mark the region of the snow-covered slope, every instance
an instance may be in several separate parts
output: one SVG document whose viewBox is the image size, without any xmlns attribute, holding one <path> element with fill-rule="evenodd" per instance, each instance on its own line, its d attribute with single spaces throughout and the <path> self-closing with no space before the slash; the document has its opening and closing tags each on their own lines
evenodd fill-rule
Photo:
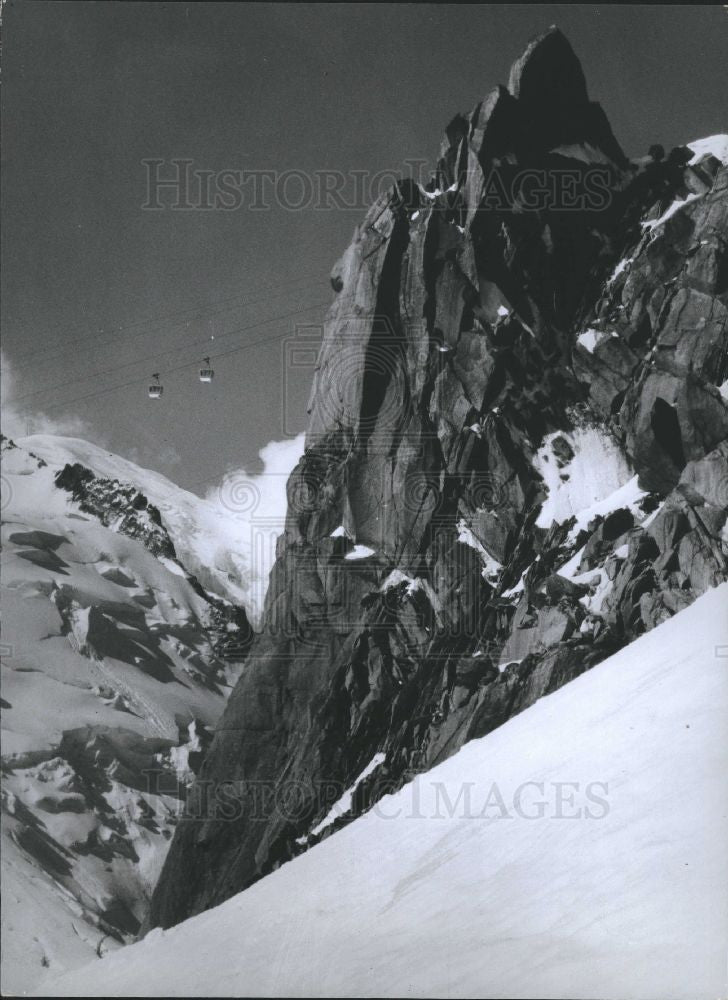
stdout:
<svg viewBox="0 0 728 1000">
<path fill-rule="evenodd" d="M 372 811 L 231 900 L 168 931 L 154 930 L 144 941 L 50 983 L 55 995 L 171 996 L 366 996 L 533 997 L 715 1000 L 726 993 L 728 848 L 723 837 L 728 810 L 726 720 L 728 709 L 728 585 L 724 584 L 634 643 L 384 800 Z"/>
<path fill-rule="evenodd" d="M 693 157 L 690 163 L 696 162 L 706 155 L 714 156 L 718 160 L 724 165 L 728 165 L 728 135 L 724 134 L 715 135 L 692 141 L 687 144 L 689 149 L 693 152 Z"/>
<path fill-rule="evenodd" d="M 221 633 L 227 635 L 226 613 L 237 614 L 234 607 L 209 599 L 185 570 L 170 536 L 137 489 L 88 475 L 89 502 L 82 505 L 56 483 L 56 474 L 69 462 L 92 463 L 97 475 L 123 479 L 167 501 L 170 520 L 175 502 L 186 503 L 183 491 L 83 442 L 44 438 L 3 445 L 2 685 L 3 841 L 3 987 L 12 993 L 26 990 L 49 968 L 56 973 L 130 939 L 137 930 L 161 866 L 202 744 L 215 726 L 240 668 L 213 653 Z M 179 514 L 178 525 L 195 515 L 191 504 Z"/>
<path fill-rule="evenodd" d="M 160 512 L 163 524 L 173 541 L 178 555 L 188 570 L 196 575 L 206 589 L 236 604 L 247 605 L 252 592 L 257 594 L 258 587 L 252 587 L 251 571 L 247 557 L 250 547 L 250 529 L 247 521 L 236 517 L 236 510 L 214 504 L 182 489 L 160 474 L 140 467 L 85 440 L 47 435 L 33 435 L 17 442 L 41 458 L 55 471 L 67 464 L 79 463 L 103 478 L 134 484 Z"/>
</svg>

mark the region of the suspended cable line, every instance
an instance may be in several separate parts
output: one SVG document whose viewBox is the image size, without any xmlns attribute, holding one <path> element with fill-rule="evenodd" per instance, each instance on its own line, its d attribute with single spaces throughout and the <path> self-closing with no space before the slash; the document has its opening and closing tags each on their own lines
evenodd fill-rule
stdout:
<svg viewBox="0 0 728 1000">
<path fill-rule="evenodd" d="M 15 397 L 18 402 L 46 392 L 52 392 L 65 387 L 94 378 L 99 378 L 122 371 L 165 356 L 195 347 L 208 347 L 210 342 L 209 338 L 182 345 L 178 344 L 168 349 L 119 365 L 115 365 L 103 370 L 96 371 L 54 384 L 36 389 Z M 301 311 L 300 306 L 299 309 L 250 324 L 221 334 L 216 337 L 220 340 L 236 334 L 245 332 L 296 315 Z M 314 304 L 307 308 L 316 308 L 321 304 Z"/>
<path fill-rule="evenodd" d="M 59 345 L 49 351 L 47 347 L 42 347 L 14 356 L 13 363 L 16 365 L 43 354 L 41 361 L 49 360 L 59 354 L 64 353 L 73 345 L 93 339 L 95 345 L 105 344 L 113 339 L 115 345 L 120 342 L 119 334 L 141 327 L 163 322 L 174 317 L 203 313 L 207 316 L 217 315 L 229 309 L 216 309 L 212 311 L 205 305 L 158 316 L 156 319 L 136 321 L 126 326 L 116 327 L 103 337 L 98 337 L 98 331 L 88 333 Z M 222 303 L 240 303 L 240 308 L 262 303 L 292 293 L 298 285 L 311 283 L 313 276 L 296 278 L 290 282 L 270 286 L 269 293 L 254 299 L 246 300 L 246 293 L 221 300 Z M 127 339 L 148 334 L 147 328 Z M 322 277 L 320 280 L 321 284 L 327 283 L 329 279 Z M 231 304 L 230 309 L 235 308 Z"/>
<path fill-rule="evenodd" d="M 80 402 L 141 383 L 143 379 L 135 378 L 122 383 L 101 389 L 79 397 L 71 397 L 67 399 L 44 407 L 44 411 L 55 409 L 74 403 Z M 227 351 L 210 356 L 212 361 L 268 343 L 278 340 L 289 335 L 287 331 L 274 337 L 267 337 L 240 345 Z M 271 319 L 255 325 L 259 326 L 274 322 L 278 319 L 290 318 L 295 315 L 299 315 L 317 308 L 322 308 L 329 305 L 329 301 L 309 305 L 290 314 Z M 191 361 L 165 370 L 165 374 L 171 374 L 197 366 L 198 361 Z M 242 331 L 229 331 L 233 333 Z"/>
</svg>

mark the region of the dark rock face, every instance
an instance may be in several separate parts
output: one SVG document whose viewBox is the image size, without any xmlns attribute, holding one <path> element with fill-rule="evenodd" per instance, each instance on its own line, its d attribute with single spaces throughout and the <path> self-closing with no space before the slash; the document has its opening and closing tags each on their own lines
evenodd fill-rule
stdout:
<svg viewBox="0 0 728 1000">
<path fill-rule="evenodd" d="M 319 825 L 344 790 L 355 785 L 349 819 L 420 770 L 427 769 L 597 663 L 728 576 L 728 405 L 720 389 L 728 376 L 728 170 L 709 155 L 693 165 L 685 148 L 637 165 L 627 162 L 600 108 L 589 101 L 580 64 L 564 37 L 554 29 L 532 43 L 513 67 L 509 89 L 496 88 L 468 116 L 458 115 L 447 128 L 435 177 L 426 190 L 406 179 L 374 203 L 332 274 L 333 300 L 311 397 L 307 450 L 289 481 L 289 514 L 267 596 L 265 623 L 204 762 L 190 814 L 179 826 L 153 900 L 149 925 L 168 926 L 228 898 L 338 826 Z"/>
</svg>

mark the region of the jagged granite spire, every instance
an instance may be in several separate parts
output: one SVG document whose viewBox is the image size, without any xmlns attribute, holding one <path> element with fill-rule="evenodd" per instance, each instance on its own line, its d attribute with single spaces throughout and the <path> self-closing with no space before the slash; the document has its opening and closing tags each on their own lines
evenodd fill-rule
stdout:
<svg viewBox="0 0 728 1000">
<path fill-rule="evenodd" d="M 185 819 L 180 824 L 152 903 L 149 925 L 169 926 L 234 894 L 336 827 L 325 821 L 333 800 L 367 770 L 353 797 L 352 816 L 417 771 L 431 766 L 596 663 L 728 576 L 725 536 L 728 479 L 727 326 L 728 172 L 718 159 L 683 150 L 633 166 L 623 155 L 600 107 L 590 102 L 580 64 L 563 35 L 553 28 L 530 44 L 512 70 L 509 91 L 501 86 L 447 128 L 435 177 L 426 188 L 405 179 L 373 204 L 331 276 L 336 295 L 328 317 L 311 398 L 306 451 L 289 482 L 289 512 L 267 596 L 265 626 L 224 714 Z"/>
<path fill-rule="evenodd" d="M 568 107 L 578 107 L 588 102 L 587 84 L 580 62 L 567 39 L 556 26 L 551 26 L 547 31 L 535 37 L 528 45 L 522 56 L 513 63 L 510 73 L 508 88 L 512 96 L 528 104 L 545 106 L 552 105 L 564 105 Z"/>
</svg>

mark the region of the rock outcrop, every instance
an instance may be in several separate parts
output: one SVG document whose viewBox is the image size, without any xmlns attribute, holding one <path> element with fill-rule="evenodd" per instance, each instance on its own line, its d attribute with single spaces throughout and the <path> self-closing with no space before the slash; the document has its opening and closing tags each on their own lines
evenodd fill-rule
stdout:
<svg viewBox="0 0 728 1000">
<path fill-rule="evenodd" d="M 174 571 L 185 577 L 194 590 L 209 606 L 207 625 L 215 654 L 225 659 L 244 660 L 253 638 L 253 631 L 244 608 L 212 594 L 203 587 L 195 575 L 187 570 L 178 557 L 173 540 L 164 525 L 159 511 L 140 490 L 130 484 L 98 476 L 80 463 L 67 463 L 54 477 L 56 487 L 68 492 L 81 510 L 94 516 L 105 526 L 119 533 L 138 540 L 147 550 L 177 567 Z M 116 570 L 116 578 L 106 577 L 122 583 Z"/>
<path fill-rule="evenodd" d="M 671 615 L 728 576 L 728 400 L 728 170 L 718 158 L 683 148 L 629 162 L 598 105 L 590 101 L 580 64 L 562 33 L 553 29 L 531 43 L 512 69 L 508 90 L 501 86 L 447 127 L 434 179 L 426 188 L 405 178 L 373 204 L 331 277 L 334 293 L 312 392 L 306 451 L 289 482 L 289 515 L 270 580 L 264 623 L 208 752 L 186 817 L 178 828 L 152 903 L 149 925 L 169 926 L 238 892 L 407 780 L 503 722 Z"/>
</svg>

